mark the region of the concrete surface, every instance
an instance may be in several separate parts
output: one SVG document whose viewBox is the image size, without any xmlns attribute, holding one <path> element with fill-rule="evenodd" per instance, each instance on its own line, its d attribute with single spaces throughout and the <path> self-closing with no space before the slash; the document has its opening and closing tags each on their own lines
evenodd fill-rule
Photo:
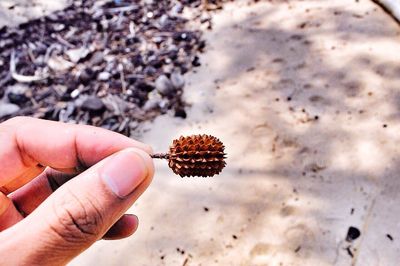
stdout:
<svg viewBox="0 0 400 266">
<path fill-rule="evenodd" d="M 400 260 L 400 181 L 399 176 L 400 147 L 400 87 L 400 26 L 370 0 L 349 1 L 275 0 L 249 5 L 244 0 L 228 4 L 224 10 L 216 15 L 214 30 L 206 34 L 209 49 L 202 57 L 203 66 L 185 78 L 189 82 L 184 96 L 192 106 L 185 121 L 167 116 L 159 117 L 154 123 L 145 125 L 145 134 L 137 137 L 153 145 L 156 151 L 165 151 L 172 139 L 182 134 L 207 133 L 217 136 L 227 145 L 228 166 L 220 176 L 206 179 L 200 178 L 182 179 L 174 175 L 163 161 L 156 162 L 157 173 L 150 188 L 129 212 L 139 215 L 140 221 L 138 232 L 128 239 L 112 242 L 100 241 L 70 264 L 72 265 L 331 265 L 384 266 L 397 265 Z M 350 225 L 360 229 L 362 236 L 351 243 L 344 241 Z"/>
<path fill-rule="evenodd" d="M 141 224 L 137 233 L 131 238 L 116 242 L 99 242 L 70 265 L 360 265 L 397 265 L 400 260 L 400 225 L 398 221 L 400 194 L 399 164 L 400 94 L 399 86 L 400 72 L 400 27 L 371 1 L 307 1 L 263 1 L 249 6 L 242 1 L 227 5 L 224 11 L 215 16 L 215 29 L 206 35 L 209 46 L 208 52 L 202 56 L 203 65 L 197 72 L 188 76 L 187 100 L 192 104 L 187 120 L 172 119 L 167 115 L 146 126 L 148 132 L 141 139 L 154 145 L 155 151 L 164 151 L 168 147 L 170 140 L 182 134 L 197 133 L 209 133 L 221 138 L 227 146 L 228 166 L 220 176 L 207 179 L 182 179 L 173 175 L 164 162 L 157 162 L 157 173 L 151 187 L 130 211 L 140 216 Z M 351 243 L 344 241 L 350 225 L 360 229 L 362 236 Z"/>
</svg>

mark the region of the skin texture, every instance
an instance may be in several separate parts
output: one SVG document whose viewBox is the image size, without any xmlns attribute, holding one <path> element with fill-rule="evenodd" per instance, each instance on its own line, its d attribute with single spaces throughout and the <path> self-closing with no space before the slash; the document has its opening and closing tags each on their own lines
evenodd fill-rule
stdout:
<svg viewBox="0 0 400 266">
<path fill-rule="evenodd" d="M 17 117 L 0 124 L 0 244 L 0 256 L 7 259 L 8 265 L 56 265 L 65 264 L 100 239 L 119 239 L 132 235 L 137 228 L 138 222 L 137 216 L 124 214 L 149 185 L 154 174 L 154 166 L 149 155 L 152 151 L 149 146 L 126 137 L 103 129 L 87 126 L 65 124 L 23 117 Z"/>
</svg>

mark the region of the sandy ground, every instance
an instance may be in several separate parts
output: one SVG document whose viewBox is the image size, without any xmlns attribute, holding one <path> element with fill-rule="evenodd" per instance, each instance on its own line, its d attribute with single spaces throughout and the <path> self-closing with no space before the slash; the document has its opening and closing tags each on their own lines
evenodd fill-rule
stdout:
<svg viewBox="0 0 400 266">
<path fill-rule="evenodd" d="M 185 121 L 166 115 L 145 126 L 145 133 L 138 138 L 153 145 L 156 151 L 165 151 L 172 139 L 182 134 L 199 133 L 213 134 L 223 140 L 227 147 L 228 165 L 220 176 L 206 179 L 200 178 L 182 179 L 174 175 L 164 162 L 156 162 L 157 173 L 150 188 L 129 212 L 138 214 L 141 223 L 137 233 L 128 239 L 112 242 L 100 241 L 70 264 L 73 265 L 356 265 L 360 266 L 397 265 L 400 260 L 400 224 L 398 220 L 400 209 L 400 148 L 397 144 L 400 140 L 400 62 L 400 27 L 378 7 L 369 0 L 350 1 L 346 0 L 326 1 L 305 0 L 281 1 L 264 1 L 248 6 L 244 0 L 229 4 L 216 16 L 214 30 L 206 34 L 209 50 L 201 57 L 203 66 L 187 77 L 186 100 L 192 104 Z M 344 241 L 350 225 L 360 229 L 362 236 L 351 243 Z"/>
<path fill-rule="evenodd" d="M 126 240 L 115 242 L 101 242 L 73 262 L 72 265 L 342 265 L 396 265 L 400 258 L 400 226 L 398 222 L 400 181 L 398 177 L 400 152 L 396 144 L 399 140 L 400 97 L 398 85 L 400 70 L 397 56 L 400 52 L 400 28 L 392 19 L 370 1 L 262 1 L 249 7 L 243 2 L 228 5 L 225 10 L 216 16 L 214 30 L 206 35 L 209 45 L 208 52 L 202 57 L 203 67 L 187 78 L 189 85 L 185 96 L 192 105 L 187 120 L 172 119 L 168 116 L 161 117 L 147 127 L 148 131 L 142 139 L 154 145 L 155 150 L 166 150 L 171 138 L 190 133 L 208 133 L 218 136 L 225 142 L 229 156 L 227 169 L 220 176 L 208 179 L 181 179 L 173 175 L 164 162 L 157 162 L 158 172 L 150 189 L 132 209 L 141 219 L 141 225 L 136 235 Z M 351 243 L 344 241 L 349 225 L 361 229 L 361 237 Z"/>
<path fill-rule="evenodd" d="M 63 8 L 66 4 L 70 3 L 70 0 L 12 0 L 0 0 L 0 28 L 6 25 L 8 26 L 12 26 L 29 21 L 31 19 L 35 19 L 48 14 L 59 9 Z"/>
</svg>

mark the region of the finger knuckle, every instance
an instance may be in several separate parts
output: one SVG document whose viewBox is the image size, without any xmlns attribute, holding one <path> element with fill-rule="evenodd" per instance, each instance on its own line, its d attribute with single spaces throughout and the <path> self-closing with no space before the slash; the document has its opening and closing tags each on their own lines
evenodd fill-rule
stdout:
<svg viewBox="0 0 400 266">
<path fill-rule="evenodd" d="M 72 192 L 68 190 L 63 195 L 53 202 L 53 206 L 55 215 L 55 223 L 52 227 L 53 231 L 68 242 L 91 242 L 96 240 L 101 233 L 104 224 L 103 221 L 103 216 L 92 200 L 88 198 L 81 199 Z"/>
</svg>

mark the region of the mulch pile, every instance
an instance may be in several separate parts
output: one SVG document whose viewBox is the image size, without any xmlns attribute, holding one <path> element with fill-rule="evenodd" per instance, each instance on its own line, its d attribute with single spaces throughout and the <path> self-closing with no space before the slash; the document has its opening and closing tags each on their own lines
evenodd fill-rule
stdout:
<svg viewBox="0 0 400 266">
<path fill-rule="evenodd" d="M 199 56 L 206 46 L 200 28 L 212 28 L 210 12 L 222 8 L 222 1 L 181 0 L 103 1 L 75 1 L 65 9 L 36 20 L 30 21 L 15 28 L 0 28 L 0 122 L 18 114 L 53 120 L 99 126 L 128 135 L 142 122 L 168 112 L 178 117 L 186 118 L 185 105 L 182 99 L 182 92 L 185 85 L 184 74 L 201 64 Z"/>
</svg>

